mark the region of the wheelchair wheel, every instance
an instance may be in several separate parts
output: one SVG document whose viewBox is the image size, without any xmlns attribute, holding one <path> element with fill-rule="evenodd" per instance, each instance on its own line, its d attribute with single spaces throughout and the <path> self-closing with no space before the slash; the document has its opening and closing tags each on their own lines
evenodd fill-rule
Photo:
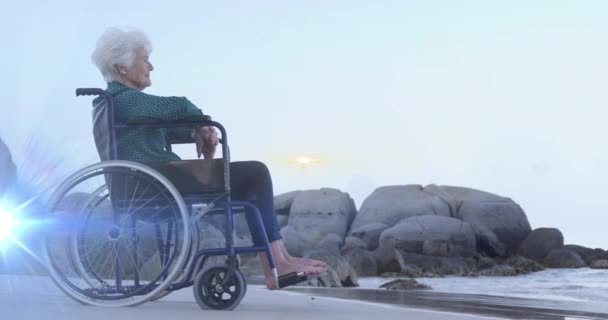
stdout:
<svg viewBox="0 0 608 320">
<path fill-rule="evenodd" d="M 52 195 L 49 202 L 49 225 L 45 234 L 44 249 L 49 271 L 54 282 L 70 297 L 82 303 L 103 306 L 132 306 L 146 302 L 165 290 L 183 270 L 191 250 L 190 225 L 189 216 L 185 203 L 176 189 L 166 178 L 147 166 L 137 163 L 125 161 L 108 161 L 92 165 L 78 171 L 63 182 Z"/>
<path fill-rule="evenodd" d="M 239 270 L 235 270 L 233 276 L 223 285 L 224 281 L 228 275 L 228 267 L 224 265 L 217 265 L 205 268 L 198 273 L 195 279 L 193 287 L 195 298 L 201 308 L 207 310 L 232 310 L 237 307 L 244 296 L 246 291 L 246 285 L 245 278 Z"/>
</svg>

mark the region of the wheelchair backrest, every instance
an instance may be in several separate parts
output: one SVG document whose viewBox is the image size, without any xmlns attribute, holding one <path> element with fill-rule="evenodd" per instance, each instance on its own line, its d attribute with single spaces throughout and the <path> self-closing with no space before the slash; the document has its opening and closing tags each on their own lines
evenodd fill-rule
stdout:
<svg viewBox="0 0 608 320">
<path fill-rule="evenodd" d="M 99 156 L 102 161 L 112 160 L 112 145 L 110 141 L 113 134 L 113 131 L 109 122 L 109 112 L 107 102 L 103 99 L 93 107 L 92 113 L 93 125 L 93 134 Z"/>
<path fill-rule="evenodd" d="M 114 96 L 102 89 L 96 88 L 80 88 L 76 89 L 76 96 L 86 95 L 87 96 L 98 96 L 98 101 L 94 106 L 92 111 L 93 127 L 93 132 L 98 153 L 102 161 L 113 160 L 117 160 L 116 134 L 113 121 L 114 121 Z M 114 95 L 121 93 L 121 90 Z"/>
</svg>

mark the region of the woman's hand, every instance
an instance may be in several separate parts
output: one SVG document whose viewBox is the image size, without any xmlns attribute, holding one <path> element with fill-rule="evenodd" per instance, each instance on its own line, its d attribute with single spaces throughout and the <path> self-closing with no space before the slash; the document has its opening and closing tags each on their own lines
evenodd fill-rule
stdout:
<svg viewBox="0 0 608 320">
<path fill-rule="evenodd" d="M 218 137 L 217 132 L 214 127 L 208 126 L 200 127 L 197 131 L 193 132 L 192 137 L 196 144 L 197 154 L 199 159 L 202 153 L 204 159 L 212 159 L 214 156 L 216 151 L 216 147 L 219 141 Z"/>
</svg>

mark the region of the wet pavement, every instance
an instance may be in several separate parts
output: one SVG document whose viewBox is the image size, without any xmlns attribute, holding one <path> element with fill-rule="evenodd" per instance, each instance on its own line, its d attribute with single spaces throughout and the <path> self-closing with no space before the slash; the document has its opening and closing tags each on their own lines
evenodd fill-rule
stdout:
<svg viewBox="0 0 608 320">
<path fill-rule="evenodd" d="M 474 315 L 506 318 L 513 319 L 542 319 L 555 320 L 578 319 L 608 319 L 608 304 L 577 301 L 560 301 L 518 298 L 454 293 L 446 293 L 423 290 L 399 291 L 379 289 L 362 289 L 293 287 L 284 290 L 318 296 L 373 302 L 412 308 L 470 314 Z"/>
</svg>

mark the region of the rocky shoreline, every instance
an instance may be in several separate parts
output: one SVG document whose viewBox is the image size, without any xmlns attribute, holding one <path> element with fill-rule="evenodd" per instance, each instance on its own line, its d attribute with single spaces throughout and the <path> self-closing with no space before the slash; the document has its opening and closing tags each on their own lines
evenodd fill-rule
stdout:
<svg viewBox="0 0 608 320">
<path fill-rule="evenodd" d="M 512 199 L 487 192 L 463 187 L 432 185 L 413 185 L 385 186 L 378 188 L 366 198 L 358 211 L 350 194 L 336 189 L 324 188 L 316 190 L 294 191 L 275 196 L 275 207 L 286 247 L 293 255 L 322 259 L 331 266 L 326 274 L 310 282 L 314 286 L 341 287 L 357 286 L 359 277 L 376 276 L 413 278 L 418 277 L 440 277 L 446 275 L 481 276 L 511 276 L 538 271 L 548 268 L 608 268 L 608 252 L 599 248 L 589 248 L 572 244 L 564 244 L 564 238 L 560 230 L 553 228 L 531 228 L 524 210 Z M 220 247 L 224 246 L 223 218 L 217 217 L 201 225 L 203 247 Z M 8 148 L 0 138 L 0 193 L 16 181 L 17 173 Z M 242 269 L 251 281 L 256 281 L 256 276 L 261 274 L 260 265 L 254 256 L 241 256 Z M 245 217 L 239 215 L 235 218 L 237 245 L 244 246 L 251 243 Z"/>
<path fill-rule="evenodd" d="M 327 275 L 309 283 L 318 286 L 356 286 L 358 277 L 372 276 L 413 278 L 418 277 L 439 277 L 447 275 L 478 276 L 513 276 L 542 270 L 546 268 L 608 268 L 608 254 L 605 250 L 564 243 L 564 238 L 560 230 L 553 228 L 531 228 L 524 210 L 512 199 L 473 189 L 461 187 L 429 185 L 405 185 L 401 186 L 387 186 L 376 189 L 363 203 L 360 210 L 356 210 L 353 201 L 348 194 L 339 190 L 325 188 L 317 190 L 295 191 L 275 196 L 275 206 L 283 225 L 281 231 L 288 249 L 294 255 L 325 259 L 331 267 Z M 255 264 L 246 262 L 245 269 Z"/>
</svg>

